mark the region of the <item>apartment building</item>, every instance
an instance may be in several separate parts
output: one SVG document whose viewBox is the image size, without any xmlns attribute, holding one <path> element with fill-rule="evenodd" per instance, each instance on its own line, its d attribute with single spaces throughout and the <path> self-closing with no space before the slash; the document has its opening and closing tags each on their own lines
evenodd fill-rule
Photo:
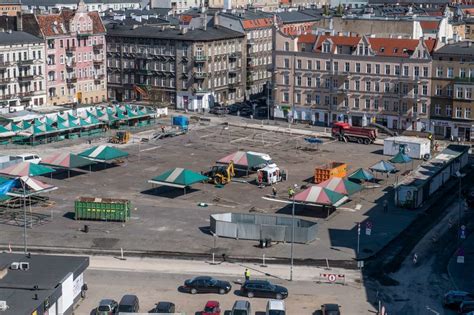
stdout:
<svg viewBox="0 0 474 315">
<path fill-rule="evenodd" d="M 92 104 L 106 101 L 107 96 L 106 77 L 105 28 L 97 12 L 88 12 L 83 1 L 79 1 L 78 10 L 63 9 L 60 13 L 39 15 L 27 14 L 23 16 L 23 26 L 26 31 L 38 36 L 44 40 L 46 48 L 46 78 L 47 100 L 49 105 L 62 105 L 78 103 L 87 104 Z"/>
<path fill-rule="evenodd" d="M 2 0 L 0 3 L 0 15 L 5 16 L 16 16 L 18 12 L 21 12 L 21 1 L 19 0 Z"/>
<path fill-rule="evenodd" d="M 377 38 L 315 35 L 310 34 L 292 37 L 276 31 L 275 39 L 276 47 L 274 60 L 276 93 L 275 98 L 274 116 L 278 118 L 287 118 L 306 121 L 311 121 L 315 124 L 329 125 L 332 121 L 343 120 L 355 125 L 364 125 L 368 121 L 375 121 L 393 129 L 426 130 L 429 118 L 431 87 L 431 56 L 436 40 L 422 40 Z"/>
<path fill-rule="evenodd" d="M 433 94 L 432 98 L 430 130 L 439 138 L 452 138 L 463 140 L 469 140 L 474 139 L 473 131 L 474 125 L 474 44 L 470 41 L 467 41 L 446 45 L 437 50 L 433 53 L 432 78 L 432 88 Z"/>
<path fill-rule="evenodd" d="M 226 106 L 244 100 L 246 77 L 245 67 L 246 57 L 246 39 L 244 34 L 220 27 L 186 28 L 181 29 L 138 25 L 132 27 L 120 25 L 112 25 L 108 28 L 107 39 L 109 98 L 119 100 L 134 100 L 147 99 L 155 103 L 176 106 L 176 108 L 194 111 L 206 110 L 216 102 Z"/>
<path fill-rule="evenodd" d="M 77 0 L 21 0 L 21 7 L 24 12 L 33 13 L 34 10 L 39 10 L 44 13 L 50 12 L 55 13 L 63 9 L 77 10 L 79 1 Z M 87 11 L 92 12 L 96 11 L 103 12 L 110 10 L 116 10 L 139 9 L 141 8 L 141 0 L 84 0 L 84 4 Z"/>
<path fill-rule="evenodd" d="M 8 30 L 10 31 L 0 32 L 0 113 L 7 113 L 45 105 L 46 103 L 45 81 L 44 77 L 45 71 L 44 65 L 45 51 L 45 46 L 42 40 L 28 33 Z"/>
<path fill-rule="evenodd" d="M 246 69 L 247 76 L 246 81 L 247 88 L 246 95 L 247 98 L 257 97 L 266 95 L 266 89 L 269 85 L 272 79 L 271 66 L 272 62 L 273 36 L 273 31 L 274 19 L 272 14 L 259 11 L 248 11 L 221 12 L 217 17 L 213 23 L 245 34 L 247 38 L 246 54 L 247 58 Z"/>
</svg>

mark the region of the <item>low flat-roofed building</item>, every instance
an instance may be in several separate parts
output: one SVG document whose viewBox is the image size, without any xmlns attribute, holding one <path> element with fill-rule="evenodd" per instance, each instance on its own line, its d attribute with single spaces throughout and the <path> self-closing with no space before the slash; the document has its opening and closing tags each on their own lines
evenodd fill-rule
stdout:
<svg viewBox="0 0 474 315">
<path fill-rule="evenodd" d="M 22 254 L 0 253 L 0 300 L 6 302 L 7 309 L 1 312 L 2 315 L 40 314 L 72 314 L 73 306 L 80 298 L 84 283 L 83 273 L 89 265 L 89 257 L 71 256 L 33 255 L 26 256 Z M 16 269 L 17 263 L 19 267 L 24 267 Z"/>
</svg>

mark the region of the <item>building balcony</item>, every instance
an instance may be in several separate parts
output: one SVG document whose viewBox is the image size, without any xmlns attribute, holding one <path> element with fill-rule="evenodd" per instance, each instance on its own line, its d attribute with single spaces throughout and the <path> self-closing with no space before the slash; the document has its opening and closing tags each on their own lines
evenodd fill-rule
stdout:
<svg viewBox="0 0 474 315">
<path fill-rule="evenodd" d="M 65 53 L 69 55 L 74 54 L 72 53 L 76 51 L 76 46 L 68 46 L 70 47 L 66 47 L 65 51 L 67 52 Z"/>
<path fill-rule="evenodd" d="M 473 85 L 474 83 L 474 77 L 455 77 L 454 80 L 455 84 L 464 84 Z"/>
<path fill-rule="evenodd" d="M 94 51 L 98 51 L 104 48 L 104 44 L 100 43 L 95 43 L 97 44 L 93 44 L 93 49 Z"/>
<path fill-rule="evenodd" d="M 231 90 L 236 90 L 237 88 L 237 83 L 228 83 L 228 89 Z"/>
<path fill-rule="evenodd" d="M 203 79 L 207 78 L 207 73 L 201 72 L 195 72 L 194 74 L 194 78 L 199 80 L 203 80 Z"/>
<path fill-rule="evenodd" d="M 72 77 L 66 78 L 66 82 L 68 85 L 72 84 L 77 83 L 77 77 L 73 76 L 75 77 Z"/>
<path fill-rule="evenodd" d="M 205 63 L 207 60 L 207 56 L 203 55 L 195 55 L 194 58 L 195 63 Z"/>
<path fill-rule="evenodd" d="M 149 69 L 139 69 L 138 72 L 139 74 L 144 75 L 153 75 L 153 70 Z"/>
<path fill-rule="evenodd" d="M 337 70 L 332 70 L 331 73 L 334 76 L 343 77 L 347 77 L 349 76 L 349 72 Z"/>
<path fill-rule="evenodd" d="M 87 38 L 93 35 L 90 31 L 88 32 L 78 32 L 77 35 L 78 38 Z"/>
<path fill-rule="evenodd" d="M 99 67 L 103 65 L 104 63 L 104 59 L 95 59 L 93 60 L 93 64 L 95 67 Z"/>
<path fill-rule="evenodd" d="M 209 93 L 209 91 L 205 88 L 201 88 L 197 87 L 199 88 L 193 88 L 193 93 L 196 95 L 203 95 Z"/>
<path fill-rule="evenodd" d="M 34 61 L 36 60 L 32 59 L 28 59 L 26 60 L 19 60 L 18 63 L 19 66 L 28 66 L 34 64 Z"/>
<path fill-rule="evenodd" d="M 69 61 L 67 62 L 66 63 L 66 68 L 72 68 L 76 67 L 76 62 L 74 61 Z"/>
<path fill-rule="evenodd" d="M 247 46 L 250 46 L 254 45 L 254 40 L 253 39 L 249 39 L 248 41 L 247 39 Z"/>
<path fill-rule="evenodd" d="M 22 75 L 18 77 L 18 81 L 21 82 L 28 82 L 33 80 L 34 78 L 34 76 L 29 74 L 24 74 L 26 75 Z"/>
<path fill-rule="evenodd" d="M 241 53 L 236 52 L 232 52 L 234 53 L 229 54 L 229 59 L 233 59 L 234 60 L 238 58 L 240 54 Z"/>
<path fill-rule="evenodd" d="M 18 93 L 18 97 L 19 97 L 23 99 L 31 99 L 34 94 L 34 92 L 32 91 L 28 91 L 26 92 L 22 92 Z"/>
</svg>

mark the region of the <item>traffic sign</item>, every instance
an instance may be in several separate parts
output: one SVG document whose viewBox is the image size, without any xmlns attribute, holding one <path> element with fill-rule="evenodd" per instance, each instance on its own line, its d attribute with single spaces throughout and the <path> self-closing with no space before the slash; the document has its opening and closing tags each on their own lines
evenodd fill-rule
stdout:
<svg viewBox="0 0 474 315">
<path fill-rule="evenodd" d="M 466 237 L 466 229 L 465 225 L 462 225 L 460 228 L 460 237 L 461 239 L 465 239 Z"/>
<path fill-rule="evenodd" d="M 367 222 L 366 223 L 366 227 L 365 234 L 369 236 L 371 235 L 372 225 L 373 224 L 369 221 Z"/>
<path fill-rule="evenodd" d="M 336 280 L 336 275 L 332 274 L 331 273 L 328 277 L 328 280 L 331 282 L 335 282 Z"/>
<path fill-rule="evenodd" d="M 357 264 L 358 268 L 363 268 L 364 266 L 364 261 L 363 260 L 359 260 L 358 262 L 357 260 Z"/>
<path fill-rule="evenodd" d="M 464 259 L 465 257 L 463 248 L 459 248 L 457 254 L 457 263 L 464 263 Z"/>
</svg>

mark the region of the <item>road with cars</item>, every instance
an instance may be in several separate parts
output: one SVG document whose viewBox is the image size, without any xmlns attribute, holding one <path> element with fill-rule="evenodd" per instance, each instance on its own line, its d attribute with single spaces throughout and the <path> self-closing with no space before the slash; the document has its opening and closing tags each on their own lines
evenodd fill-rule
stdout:
<svg viewBox="0 0 474 315">
<path fill-rule="evenodd" d="M 208 301 L 219 301 L 222 310 L 221 314 L 228 314 L 237 299 L 251 302 L 252 314 L 264 315 L 268 299 L 256 297 L 251 298 L 240 296 L 240 283 L 243 279 L 243 267 L 241 276 L 230 274 L 212 274 L 213 278 L 230 282 L 232 288 L 228 294 L 208 293 L 190 294 L 188 290 L 184 290 L 185 280 L 193 278 L 200 274 L 192 268 L 187 268 L 186 265 L 191 266 L 198 262 L 189 261 L 184 263 L 182 273 L 167 270 L 163 272 L 149 268 L 140 268 L 140 264 L 136 264 L 137 269 L 121 268 L 119 263 L 110 263 L 108 268 L 103 264 L 94 264 L 86 271 L 85 278 L 88 285 L 87 297 L 79 303 L 74 315 L 95 314 L 95 309 L 101 300 L 108 298 L 119 302 L 124 294 L 133 294 L 139 296 L 140 312 L 146 313 L 152 310 L 157 302 L 173 302 L 176 306 L 176 312 L 187 314 L 200 314 Z M 273 284 L 282 286 L 288 289 L 288 296 L 284 301 L 288 314 L 320 314 L 321 305 L 327 303 L 334 303 L 340 305 L 342 314 L 373 314 L 375 310 L 366 300 L 365 291 L 361 286 L 355 283 L 341 284 L 318 283 L 314 281 L 299 280 L 291 282 L 285 279 L 265 275 L 260 273 L 252 272 L 251 279 L 269 280 Z"/>
</svg>

